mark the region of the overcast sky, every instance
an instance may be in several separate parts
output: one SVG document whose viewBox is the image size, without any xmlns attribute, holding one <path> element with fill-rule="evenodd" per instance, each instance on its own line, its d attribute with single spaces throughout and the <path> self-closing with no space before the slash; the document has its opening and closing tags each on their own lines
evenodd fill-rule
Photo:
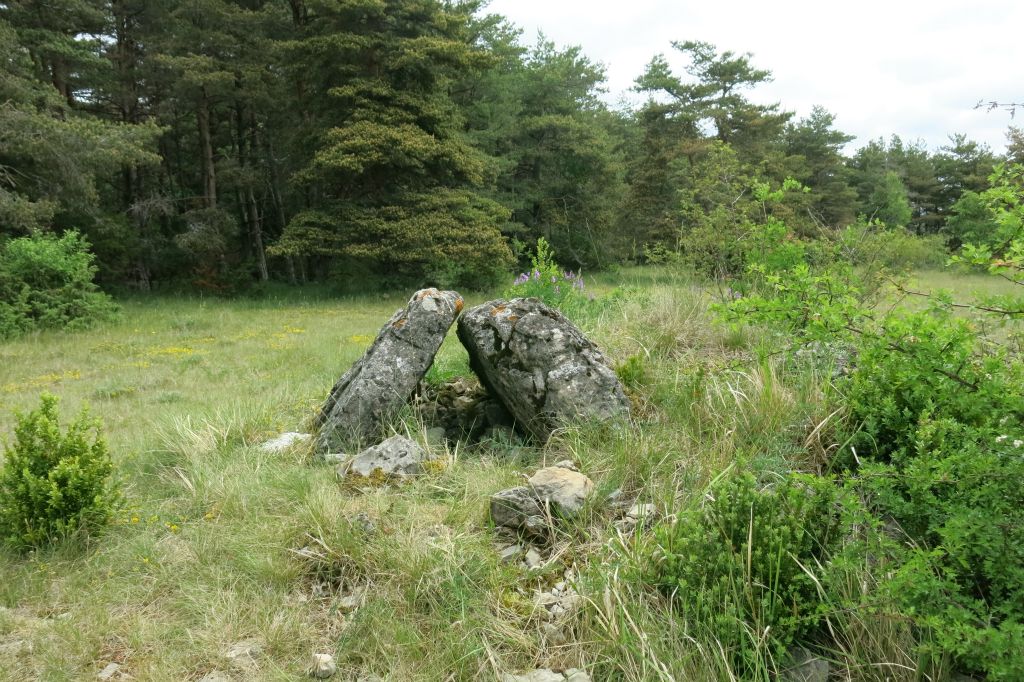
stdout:
<svg viewBox="0 0 1024 682">
<path fill-rule="evenodd" d="M 854 148 L 876 137 L 898 134 L 906 140 L 923 139 L 933 150 L 947 142 L 949 133 L 962 132 L 1002 153 L 1008 124 L 1024 125 L 1024 110 L 1012 121 L 1008 112 L 973 109 L 978 100 L 1024 101 L 1024 0 L 861 0 L 857 3 L 822 0 L 727 0 L 696 2 L 661 0 L 492 0 L 486 11 L 504 15 L 524 30 L 523 43 L 534 44 L 538 29 L 561 46 L 580 45 L 587 56 L 606 65 L 610 103 L 623 96 L 637 100 L 628 90 L 654 54 L 665 53 L 680 75 L 685 59 L 671 48 L 670 41 L 701 40 L 715 44 L 720 51 L 752 52 L 754 66 L 771 70 L 775 79 L 748 94 L 757 102 L 780 102 L 784 108 L 804 117 L 816 103 L 837 115 L 836 127 L 855 136 Z"/>
</svg>

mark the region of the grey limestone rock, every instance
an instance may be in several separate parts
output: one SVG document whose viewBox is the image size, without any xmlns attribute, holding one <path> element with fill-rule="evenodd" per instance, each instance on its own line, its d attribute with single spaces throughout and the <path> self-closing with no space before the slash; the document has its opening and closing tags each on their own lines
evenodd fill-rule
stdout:
<svg viewBox="0 0 1024 682">
<path fill-rule="evenodd" d="M 415 293 L 405 308 L 396 312 L 380 331 L 370 349 L 337 381 L 316 420 L 317 435 L 316 448 L 319 453 L 342 451 L 349 446 L 363 444 L 380 436 L 383 423 L 410 399 L 432 362 L 449 329 L 464 305 L 462 297 L 457 292 L 425 289 Z"/>
<path fill-rule="evenodd" d="M 498 397 L 519 424 L 539 439 L 546 440 L 554 429 L 573 419 L 608 419 L 629 416 L 629 402 L 617 377 L 598 348 L 565 317 L 539 300 L 518 298 L 509 300 L 494 300 L 468 310 L 460 319 L 457 327 L 459 339 L 468 351 L 471 367 L 491 394 Z"/>
<path fill-rule="evenodd" d="M 534 534 L 540 535 L 545 533 L 548 525 L 545 516 L 545 512 L 529 487 L 517 487 L 497 492 L 491 496 L 490 511 L 492 520 L 496 526 L 501 526 Z"/>
<path fill-rule="evenodd" d="M 782 675 L 784 682 L 827 682 L 830 671 L 830 665 L 828 661 L 815 656 L 807 650 L 802 648 L 797 648 L 793 654 L 793 665 Z"/>
<path fill-rule="evenodd" d="M 349 462 L 340 465 L 337 469 L 339 476 L 355 475 L 369 477 L 375 474 L 390 477 L 402 478 L 423 473 L 422 463 L 427 460 L 427 453 L 415 442 L 403 436 L 394 436 L 379 444 L 363 450 Z"/>
</svg>

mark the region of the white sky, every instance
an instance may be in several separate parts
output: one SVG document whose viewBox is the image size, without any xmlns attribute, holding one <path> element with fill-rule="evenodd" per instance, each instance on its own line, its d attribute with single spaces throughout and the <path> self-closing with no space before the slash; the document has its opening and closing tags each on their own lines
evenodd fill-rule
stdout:
<svg viewBox="0 0 1024 682">
<path fill-rule="evenodd" d="M 1018 110 L 1015 122 L 1006 111 L 974 110 L 978 100 L 1024 102 L 1024 0 L 831 0 L 725 0 L 697 2 L 662 0 L 492 0 L 485 11 L 504 15 L 523 30 L 523 44 L 533 45 L 538 29 L 560 46 L 580 45 L 587 56 L 606 65 L 610 104 L 624 96 L 638 102 L 638 94 L 626 92 L 654 54 L 664 53 L 680 76 L 686 59 L 670 47 L 670 41 L 700 40 L 712 43 L 719 49 L 753 53 L 753 65 L 772 71 L 775 80 L 747 93 L 752 100 L 765 103 L 781 102 L 783 108 L 804 117 L 816 103 L 836 114 L 836 127 L 858 138 L 850 145 L 855 148 L 879 136 L 898 134 L 906 141 L 921 139 L 933 150 L 947 142 L 949 133 L 962 132 L 1002 153 L 1008 124 L 1024 125 L 1024 111 Z"/>
</svg>

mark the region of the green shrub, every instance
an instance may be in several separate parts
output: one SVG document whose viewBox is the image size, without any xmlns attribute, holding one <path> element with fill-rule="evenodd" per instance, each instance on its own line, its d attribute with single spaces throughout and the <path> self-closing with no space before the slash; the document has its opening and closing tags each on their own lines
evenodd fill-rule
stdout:
<svg viewBox="0 0 1024 682">
<path fill-rule="evenodd" d="M 849 262 L 855 265 L 880 267 L 899 272 L 917 269 L 942 268 L 950 257 L 946 246 L 946 239 L 940 235 L 918 236 L 903 228 L 889 228 L 877 222 L 862 221 L 848 227 L 839 235 L 840 251 Z"/>
<path fill-rule="evenodd" d="M 98 420 L 91 420 L 84 409 L 65 433 L 61 432 L 57 410 L 58 398 L 44 393 L 39 409 L 17 416 L 14 444 L 5 446 L 4 460 L 0 473 L 0 539 L 17 550 L 38 547 L 80 531 L 95 531 L 107 523 L 120 499 L 118 487 L 112 477 L 113 466 Z"/>
<path fill-rule="evenodd" d="M 736 671 L 742 674 L 758 669 L 773 668 L 783 661 L 790 647 L 813 632 L 822 617 L 824 607 L 819 587 L 833 549 L 846 532 L 841 490 L 829 480 L 795 473 L 763 488 L 750 472 L 731 472 L 714 484 L 702 506 L 683 512 L 674 525 L 659 528 L 656 537 L 659 548 L 650 578 L 677 601 L 683 614 L 699 638 L 719 644 Z"/>
<path fill-rule="evenodd" d="M 39 233 L 0 244 L 0 338 L 8 338 L 20 333 L 40 328 L 79 329 L 110 318 L 116 313 L 116 306 L 108 296 L 100 291 L 93 281 L 96 270 L 87 240 L 72 230 L 61 237 Z"/>
</svg>

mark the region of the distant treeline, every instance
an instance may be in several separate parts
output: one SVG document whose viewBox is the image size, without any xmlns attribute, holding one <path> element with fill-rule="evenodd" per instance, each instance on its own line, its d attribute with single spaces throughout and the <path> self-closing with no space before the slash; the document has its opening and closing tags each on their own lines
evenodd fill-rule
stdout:
<svg viewBox="0 0 1024 682">
<path fill-rule="evenodd" d="M 772 77 L 745 56 L 696 41 L 672 44 L 688 65 L 680 75 L 657 55 L 635 82 L 649 100 L 633 110 L 613 110 L 600 99 L 605 71 L 574 47 L 562 49 L 543 39 L 532 47 L 523 46 L 519 29 L 475 3 L 422 0 L 114 0 L 0 1 L 0 241 L 36 231 L 80 231 L 93 246 L 103 283 L 143 288 L 185 282 L 227 293 L 270 278 L 296 282 L 331 280 L 373 286 L 418 283 L 482 287 L 505 275 L 544 236 L 565 266 L 590 268 L 699 251 L 710 237 L 734 233 L 759 210 L 749 191 L 755 181 L 775 185 L 792 176 L 809 189 L 787 205 L 786 223 L 801 231 L 831 230 L 865 217 L 924 234 L 946 233 L 954 244 L 973 229 L 972 193 L 983 189 L 998 156 L 959 134 L 937 151 L 898 139 L 872 141 L 847 157 L 843 152 L 851 137 L 834 128 L 833 114 L 818 108 L 801 121 L 778 105 L 755 105 L 746 93 Z M 1024 161 L 1024 131 L 1009 129 L 1009 156 Z"/>
</svg>

